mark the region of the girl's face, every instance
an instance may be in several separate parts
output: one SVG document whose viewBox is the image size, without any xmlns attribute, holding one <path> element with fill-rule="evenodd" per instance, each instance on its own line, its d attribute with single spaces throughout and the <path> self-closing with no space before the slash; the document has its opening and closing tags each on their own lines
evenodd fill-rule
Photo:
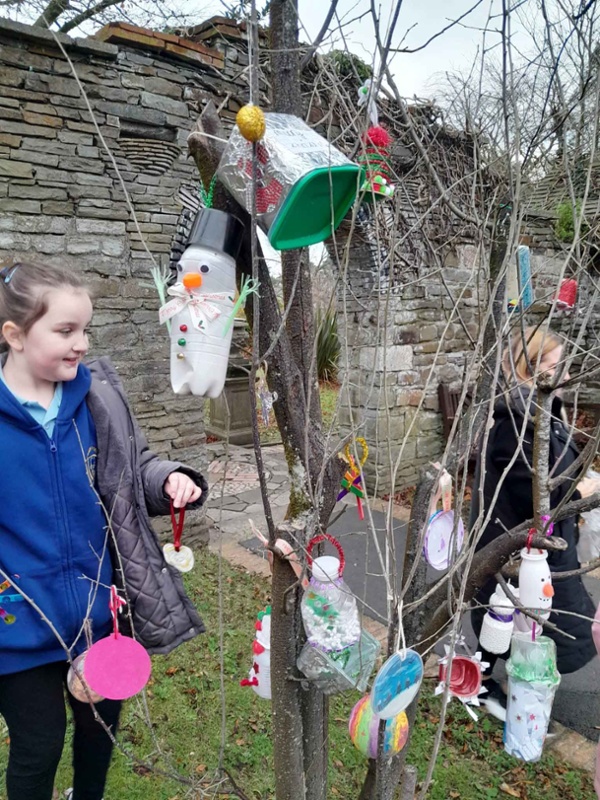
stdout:
<svg viewBox="0 0 600 800">
<path fill-rule="evenodd" d="M 78 365 L 88 351 L 88 327 L 92 317 L 92 304 L 88 294 L 84 291 L 66 287 L 48 290 L 46 297 L 47 312 L 37 320 L 26 334 L 18 328 L 9 343 L 19 361 L 20 366 L 34 382 L 42 383 L 47 382 L 54 383 L 73 380 L 77 376 Z"/>
<path fill-rule="evenodd" d="M 564 359 L 563 349 L 562 346 L 558 346 L 547 352 L 542 358 L 540 362 L 540 373 L 544 373 L 550 376 L 554 375 L 556 371 L 561 365 Z M 571 377 L 567 370 L 562 376 L 562 381 L 567 380 Z"/>
<path fill-rule="evenodd" d="M 553 349 L 548 351 L 542 358 L 540 362 L 540 374 L 545 374 L 552 377 L 556 371 L 556 370 L 560 368 L 564 359 L 563 347 L 559 346 Z M 567 369 L 562 376 L 561 381 L 567 381 L 571 376 Z M 562 389 L 558 389 L 557 395 L 562 395 Z"/>
</svg>

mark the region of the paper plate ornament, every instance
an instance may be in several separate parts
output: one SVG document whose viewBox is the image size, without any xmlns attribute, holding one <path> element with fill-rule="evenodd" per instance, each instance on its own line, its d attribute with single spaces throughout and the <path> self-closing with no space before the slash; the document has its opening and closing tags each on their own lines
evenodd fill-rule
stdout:
<svg viewBox="0 0 600 800">
<path fill-rule="evenodd" d="M 435 690 L 435 695 L 442 694 L 448 687 L 449 695 L 456 698 L 462 702 L 466 710 L 473 719 L 477 720 L 477 716 L 470 706 L 480 706 L 479 695 L 488 692 L 482 684 L 482 673 L 490 664 L 482 660 L 482 653 L 478 652 L 474 655 L 455 655 L 450 659 L 450 647 L 445 644 L 445 656 L 439 660 L 439 683 Z"/>
<path fill-rule="evenodd" d="M 515 633 L 511 644 L 511 654 L 506 667 L 508 675 L 507 712 L 504 736 L 505 750 L 510 754 L 525 761 L 534 762 L 540 760 L 548 728 L 554 698 L 560 679 L 556 664 L 556 645 L 550 638 L 542 636 L 533 641 L 528 633 Z"/>
<path fill-rule="evenodd" d="M 236 218 L 224 212 L 210 208 L 201 208 L 198 213 L 191 230 L 187 248 L 177 266 L 177 282 L 166 290 L 171 299 L 160 308 L 159 317 L 161 324 L 170 321 L 171 331 L 171 385 L 176 394 L 191 394 L 215 398 L 221 394 L 225 383 L 235 314 L 250 292 L 257 290 L 251 281 L 244 285 L 236 303 L 236 269 L 235 260 L 242 242 L 243 226 Z"/>
<path fill-rule="evenodd" d="M 351 161 L 298 117 L 279 113 L 264 114 L 266 128 L 260 142 L 248 141 L 236 125 L 223 152 L 217 173 L 221 181 L 236 200 L 250 212 L 252 205 L 253 154 L 255 149 L 257 174 L 256 207 L 258 222 L 267 235 L 272 246 L 279 250 L 303 247 L 323 241 L 336 229 L 354 202 L 360 182 L 361 167 Z"/>
<path fill-rule="evenodd" d="M 301 601 L 301 613 L 307 640 L 297 661 L 298 669 L 324 693 L 329 694 L 351 688 L 365 689 L 380 647 L 376 639 L 361 629 L 356 599 L 343 579 L 345 561 L 343 551 L 338 541 L 327 533 L 312 538 L 307 547 L 308 559 L 312 574 Z M 338 550 L 339 558 L 324 556 L 312 560 L 312 547 L 325 540 L 330 541 Z"/>
<path fill-rule="evenodd" d="M 375 713 L 382 719 L 390 719 L 406 709 L 418 694 L 423 679 L 424 671 L 422 657 L 415 651 L 411 649 L 402 652 L 398 652 L 389 657 L 379 671 L 373 683 L 371 691 L 371 704 Z"/>
<path fill-rule="evenodd" d="M 351 492 L 356 499 L 358 516 L 360 520 L 364 520 L 365 515 L 362 503 L 366 496 L 362 483 L 361 471 L 368 457 L 368 445 L 364 438 L 360 437 L 355 440 L 357 444 L 362 450 L 362 454 L 360 458 L 360 469 L 357 465 L 349 444 L 345 448 L 343 457 L 349 468 L 344 475 L 341 482 L 342 489 L 336 498 L 338 502 Z"/>
<path fill-rule="evenodd" d="M 366 179 L 361 187 L 361 192 L 366 192 L 365 199 L 388 198 L 393 197 L 394 189 L 389 149 L 392 142 L 392 138 L 385 128 L 375 125 L 370 127 L 362 137 L 364 152 L 359 155 L 358 162 L 366 169 Z"/>
<path fill-rule="evenodd" d="M 354 745 L 366 758 L 377 759 L 379 725 L 381 718 L 374 712 L 370 695 L 364 695 L 352 709 L 349 721 L 349 734 Z M 402 750 L 408 740 L 409 728 L 408 719 L 406 713 L 402 712 L 386 721 L 383 748 L 384 755 L 389 756 L 395 755 Z"/>
<path fill-rule="evenodd" d="M 264 611 L 259 612 L 255 625 L 256 633 L 252 648 L 253 656 L 253 662 L 247 679 L 240 680 L 240 686 L 250 686 L 259 697 L 266 699 L 271 699 L 270 643 L 271 627 L 271 607 L 267 606 Z"/>
<path fill-rule="evenodd" d="M 424 555 L 428 563 L 435 569 L 441 571 L 448 568 L 452 560 L 461 550 L 464 542 L 464 525 L 462 519 L 458 518 L 455 535 L 454 533 L 455 519 L 454 510 L 445 511 L 437 511 L 430 519 L 425 537 L 424 548 Z"/>
<path fill-rule="evenodd" d="M 112 700 L 122 700 L 133 696 L 142 690 L 148 681 L 151 673 L 151 660 L 143 646 L 133 639 L 118 633 L 117 614 L 126 601 L 118 596 L 116 587 L 112 585 L 109 604 L 113 620 L 113 631 L 111 635 L 95 643 L 83 655 L 82 677 L 95 695 Z"/>
<path fill-rule="evenodd" d="M 179 509 L 177 514 L 171 499 L 170 508 L 170 512 L 173 531 L 173 543 L 166 543 L 163 547 L 163 553 L 166 562 L 173 566 L 179 571 L 184 573 L 192 570 L 194 565 L 194 556 L 192 550 L 185 545 L 181 545 L 181 541 L 185 516 L 185 507 Z"/>
</svg>

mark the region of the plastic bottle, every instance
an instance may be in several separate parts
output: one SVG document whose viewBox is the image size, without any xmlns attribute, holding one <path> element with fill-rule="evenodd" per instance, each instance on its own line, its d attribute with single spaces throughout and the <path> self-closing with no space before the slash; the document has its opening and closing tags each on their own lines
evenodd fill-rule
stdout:
<svg viewBox="0 0 600 800">
<path fill-rule="evenodd" d="M 521 563 L 519 571 L 519 597 L 521 605 L 525 608 L 532 611 L 540 621 L 540 624 L 549 617 L 554 591 L 551 580 L 550 570 L 547 560 L 547 551 L 542 549 L 533 549 L 523 548 L 521 552 Z"/>
<path fill-rule="evenodd" d="M 481 647 L 491 653 L 500 654 L 509 651 L 514 625 L 514 607 L 512 603 L 507 597 L 501 586 L 497 585 L 495 590 L 490 599 L 490 607 L 484 616 L 479 641 Z"/>
<path fill-rule="evenodd" d="M 555 693 L 561 679 L 556 666 L 556 645 L 549 637 L 540 636 L 537 640 L 532 640 L 530 634 L 515 632 L 512 639 L 511 653 L 506 669 L 509 676 L 507 714 L 504 736 L 505 750 L 510 754 L 525 761 L 532 762 L 538 761 L 541 757 L 550 719 Z"/>
<path fill-rule="evenodd" d="M 171 385 L 176 394 L 191 394 L 215 398 L 221 394 L 225 383 L 233 328 L 231 318 L 236 290 L 236 258 L 242 239 L 243 226 L 235 217 L 214 209 L 200 209 L 191 231 L 189 244 L 177 266 L 177 283 L 169 289 L 169 294 L 177 299 L 183 298 L 185 303 L 180 311 L 171 317 Z"/>
<path fill-rule="evenodd" d="M 355 597 L 340 576 L 340 560 L 332 556 L 325 556 L 314 559 L 312 566 L 312 575 L 308 586 L 304 593 L 301 604 L 302 617 L 309 644 L 326 652 L 341 651 L 359 640 L 361 633 L 360 621 Z"/>
</svg>

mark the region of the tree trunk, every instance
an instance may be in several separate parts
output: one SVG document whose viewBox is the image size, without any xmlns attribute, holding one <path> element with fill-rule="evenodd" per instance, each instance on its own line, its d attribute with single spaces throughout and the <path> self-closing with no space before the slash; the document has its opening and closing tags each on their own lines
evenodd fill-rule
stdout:
<svg viewBox="0 0 600 800">
<path fill-rule="evenodd" d="M 281 373 L 293 364 L 296 378 L 291 388 L 294 402 L 286 404 L 276 403 L 275 412 L 286 450 L 291 480 L 290 511 L 292 518 L 306 509 L 318 512 L 320 498 L 316 494 L 325 452 L 321 431 L 321 413 L 314 352 L 315 338 L 311 276 L 307 257 L 299 250 L 282 253 L 282 280 L 285 307 L 290 309 L 285 324 L 292 361 L 276 359 Z M 311 687 L 299 700 L 299 719 L 293 722 L 286 716 L 274 717 L 276 766 L 289 772 L 284 739 L 288 736 L 287 727 L 291 724 L 295 733 L 297 724 L 302 723 L 302 777 L 296 777 L 296 797 L 311 800 L 325 800 L 327 793 L 327 705 L 321 692 Z M 272 0 L 270 8 L 271 36 L 271 73 L 278 78 L 273 83 L 273 111 L 302 116 L 297 0 Z M 338 479 L 334 469 L 324 487 L 324 502 L 321 509 L 322 522 L 326 523 L 333 506 Z M 299 635 L 302 629 L 299 603 L 295 604 L 293 621 L 288 617 L 287 624 Z M 276 799 L 288 799 L 280 779 L 276 777 Z M 299 542 L 305 547 L 309 541 L 306 534 Z M 275 382 L 274 370 L 268 370 L 268 376 Z M 295 660 L 287 667 L 295 669 Z M 301 692 L 298 683 L 295 688 L 296 693 Z M 272 598 L 275 602 L 275 581 Z M 271 391 L 278 390 L 273 383 Z M 274 710 L 277 703 L 274 692 Z M 294 761 L 294 769 L 300 766 Z"/>
</svg>

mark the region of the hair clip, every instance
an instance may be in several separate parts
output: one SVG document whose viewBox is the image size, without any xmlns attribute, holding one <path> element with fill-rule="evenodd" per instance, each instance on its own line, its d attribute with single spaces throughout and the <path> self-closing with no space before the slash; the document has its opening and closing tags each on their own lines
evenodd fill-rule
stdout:
<svg viewBox="0 0 600 800">
<path fill-rule="evenodd" d="M 20 265 L 20 263 L 7 266 L 0 270 L 0 276 L 2 279 L 4 284 L 7 285 L 9 284 L 14 274 Z"/>
</svg>

